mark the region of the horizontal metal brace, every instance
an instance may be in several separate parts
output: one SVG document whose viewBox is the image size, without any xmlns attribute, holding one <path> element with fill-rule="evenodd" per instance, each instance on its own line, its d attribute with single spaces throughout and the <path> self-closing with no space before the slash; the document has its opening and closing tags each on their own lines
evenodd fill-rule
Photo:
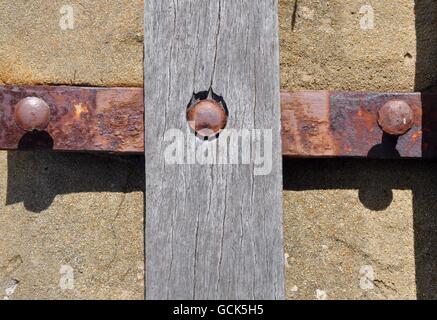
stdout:
<svg viewBox="0 0 437 320">
<path fill-rule="evenodd" d="M 281 93 L 283 157 L 360 157 L 383 158 L 437 158 L 437 94 L 405 93 L 361 93 L 326 91 L 311 91 L 291 92 L 283 91 Z M 142 88 L 101 88 L 58 86 L 0 86 L 0 149 L 5 150 L 25 149 L 43 147 L 57 151 L 96 152 L 138 154 L 144 152 L 144 105 Z M 47 119 L 39 118 L 37 112 L 45 111 L 44 105 L 49 105 L 50 113 Z M 22 100 L 30 97 L 39 98 L 34 101 Z"/>
<path fill-rule="evenodd" d="M 12 150 L 16 149 L 31 148 L 35 144 L 45 146 L 57 151 L 100 152 L 123 153 L 144 153 L 144 119 L 143 88 L 102 88 L 55 86 L 42 86 L 28 87 L 6 86 L 0 88 L 0 149 Z M 16 107 L 18 103 L 28 97 L 35 97 L 40 99 L 50 106 L 50 112 L 49 121 L 43 131 L 31 132 L 19 125 L 22 121 L 18 121 L 16 113 Z M 28 123 L 36 119 L 32 114 L 34 106 L 30 105 L 29 110 Z"/>
<path fill-rule="evenodd" d="M 308 91 L 294 93 L 282 92 L 282 125 L 283 155 L 289 157 L 365 157 L 385 159 L 400 158 L 437 158 L 437 95 L 432 93 L 428 94 L 416 93 L 362 93 L 327 91 Z M 397 131 L 404 134 L 391 134 Z M 408 109 L 406 113 L 404 107 Z"/>
</svg>

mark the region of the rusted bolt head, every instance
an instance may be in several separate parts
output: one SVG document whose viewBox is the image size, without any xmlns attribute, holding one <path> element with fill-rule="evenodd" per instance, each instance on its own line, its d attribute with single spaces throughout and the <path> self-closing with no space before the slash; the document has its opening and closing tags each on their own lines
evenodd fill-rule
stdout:
<svg viewBox="0 0 437 320">
<path fill-rule="evenodd" d="M 216 136 L 225 128 L 227 121 L 227 114 L 225 109 L 222 104 L 212 99 L 204 99 L 196 102 L 191 106 L 187 110 L 187 119 L 192 130 L 194 130 L 200 138 L 210 139 Z"/>
<path fill-rule="evenodd" d="M 19 101 L 15 107 L 15 114 L 14 114 L 17 125 L 25 131 L 42 130 L 46 129 L 49 123 L 50 119 L 50 108 L 46 102 L 39 98 L 35 97 L 29 97 L 23 99 Z"/>
<path fill-rule="evenodd" d="M 412 128 L 414 124 L 414 113 L 412 109 L 409 104 L 403 101 L 399 100 L 393 100 L 388 102 L 381 107 L 378 112 L 378 122 L 384 132 L 393 135 L 402 135 Z"/>
</svg>

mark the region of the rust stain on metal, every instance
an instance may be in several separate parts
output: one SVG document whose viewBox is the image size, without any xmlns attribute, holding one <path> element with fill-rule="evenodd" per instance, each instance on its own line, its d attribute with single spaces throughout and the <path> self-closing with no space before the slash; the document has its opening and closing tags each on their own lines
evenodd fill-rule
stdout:
<svg viewBox="0 0 437 320">
<path fill-rule="evenodd" d="M 331 106 L 331 129 L 334 134 L 335 140 L 339 142 L 340 149 L 338 156 L 351 157 L 394 158 L 400 157 L 413 158 L 418 158 L 422 157 L 422 141 L 418 137 L 418 133 L 422 128 L 422 96 L 418 93 L 405 94 L 367 93 L 337 92 L 331 92 L 330 104 Z M 413 122 L 410 131 L 397 139 L 394 146 L 393 139 L 387 139 L 384 132 L 378 124 L 378 112 L 383 105 L 392 100 L 402 101 L 409 105 L 413 113 Z"/>
<path fill-rule="evenodd" d="M 103 149 L 109 148 L 113 148 L 121 152 L 134 153 L 140 150 L 142 154 L 144 150 L 144 114 L 143 89 L 126 91 L 126 89 L 116 89 L 114 90 L 99 91 L 96 97 L 97 113 L 97 135 L 101 137 L 100 143 Z"/>
<path fill-rule="evenodd" d="M 282 131 L 283 155 L 287 157 L 319 157 L 430 158 L 437 158 L 437 94 L 358 93 L 349 92 L 317 91 L 289 92 L 284 91 L 281 93 L 282 107 Z M 127 153 L 144 153 L 144 105 L 142 88 L 107 88 L 51 87 L 47 86 L 35 87 L 0 86 L 0 149 L 6 150 L 15 149 L 31 142 L 32 137 L 27 135 L 27 130 L 42 129 L 53 140 L 52 149 L 58 151 Z M 409 106 L 412 112 L 405 121 L 401 119 L 400 123 L 409 127 L 409 131 L 395 139 L 389 139 L 379 125 L 385 126 L 381 119 L 381 108 L 391 101 L 401 101 Z M 31 96 L 42 100 L 51 108 L 48 125 L 43 124 L 26 126 L 17 124 L 16 115 L 20 106 L 19 102 Z M 202 125 L 194 128 L 197 132 L 204 129 L 215 131 L 224 127 L 226 120 L 220 112 L 216 116 L 214 104 L 203 102 L 191 110 L 187 109 L 187 120 L 201 118 Z M 213 114 L 202 114 L 203 109 L 213 110 Z"/>
<path fill-rule="evenodd" d="M 437 94 L 430 94 L 410 93 L 406 94 L 396 93 L 363 93 L 327 91 L 314 91 L 290 93 L 285 91 L 281 93 L 282 104 L 282 124 L 283 156 L 288 157 L 359 157 L 382 158 L 437 158 Z M 402 101 L 402 104 L 408 105 L 412 112 L 402 124 L 406 122 L 407 131 L 396 139 L 389 139 L 378 123 L 378 110 L 391 101 Z"/>
<path fill-rule="evenodd" d="M 77 119 L 81 119 L 81 115 L 84 113 L 87 114 L 89 112 L 86 106 L 85 106 L 81 103 L 79 103 L 74 105 L 74 114 L 76 118 Z"/>
</svg>

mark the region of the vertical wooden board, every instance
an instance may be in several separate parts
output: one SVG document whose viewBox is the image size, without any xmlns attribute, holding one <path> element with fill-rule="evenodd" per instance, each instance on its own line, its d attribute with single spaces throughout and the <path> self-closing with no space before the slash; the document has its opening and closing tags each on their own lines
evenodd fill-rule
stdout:
<svg viewBox="0 0 437 320">
<path fill-rule="evenodd" d="M 146 299 L 284 299 L 284 276 L 282 222 L 282 170 L 280 124 L 279 60 L 277 9 L 277 0 L 145 0 L 145 96 L 146 244 Z M 186 108 L 194 92 L 207 91 L 210 87 L 224 98 L 229 110 L 228 129 L 268 129 L 272 134 L 272 171 L 266 175 L 255 175 L 254 153 L 259 142 L 251 138 L 251 163 L 234 165 L 168 164 L 164 155 L 171 142 L 165 140 L 166 133 L 173 128 L 187 132 Z M 194 140 L 197 147 L 218 143 L 221 138 L 212 142 L 204 142 L 199 139 Z M 192 134 L 184 136 L 187 141 Z"/>
</svg>

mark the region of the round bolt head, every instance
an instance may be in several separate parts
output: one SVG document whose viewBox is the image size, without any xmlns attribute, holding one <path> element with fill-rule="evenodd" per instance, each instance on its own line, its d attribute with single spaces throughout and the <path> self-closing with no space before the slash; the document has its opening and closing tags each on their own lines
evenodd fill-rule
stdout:
<svg viewBox="0 0 437 320">
<path fill-rule="evenodd" d="M 412 109 L 409 104 L 403 101 L 399 100 L 393 100 L 388 102 L 381 107 L 378 112 L 378 122 L 381 127 L 383 131 L 389 134 L 398 136 L 404 134 L 412 128 L 414 124 L 414 113 Z"/>
<path fill-rule="evenodd" d="M 187 119 L 191 128 L 200 138 L 209 139 L 216 137 L 226 125 L 227 121 L 227 114 L 225 109 L 222 104 L 214 100 L 210 99 L 204 99 L 196 102 L 188 108 L 187 113 Z"/>
<path fill-rule="evenodd" d="M 29 97 L 23 99 L 19 101 L 15 107 L 15 120 L 18 126 L 25 131 L 44 130 L 46 129 L 49 123 L 50 119 L 50 108 L 46 102 L 39 98 L 35 97 Z"/>
</svg>

